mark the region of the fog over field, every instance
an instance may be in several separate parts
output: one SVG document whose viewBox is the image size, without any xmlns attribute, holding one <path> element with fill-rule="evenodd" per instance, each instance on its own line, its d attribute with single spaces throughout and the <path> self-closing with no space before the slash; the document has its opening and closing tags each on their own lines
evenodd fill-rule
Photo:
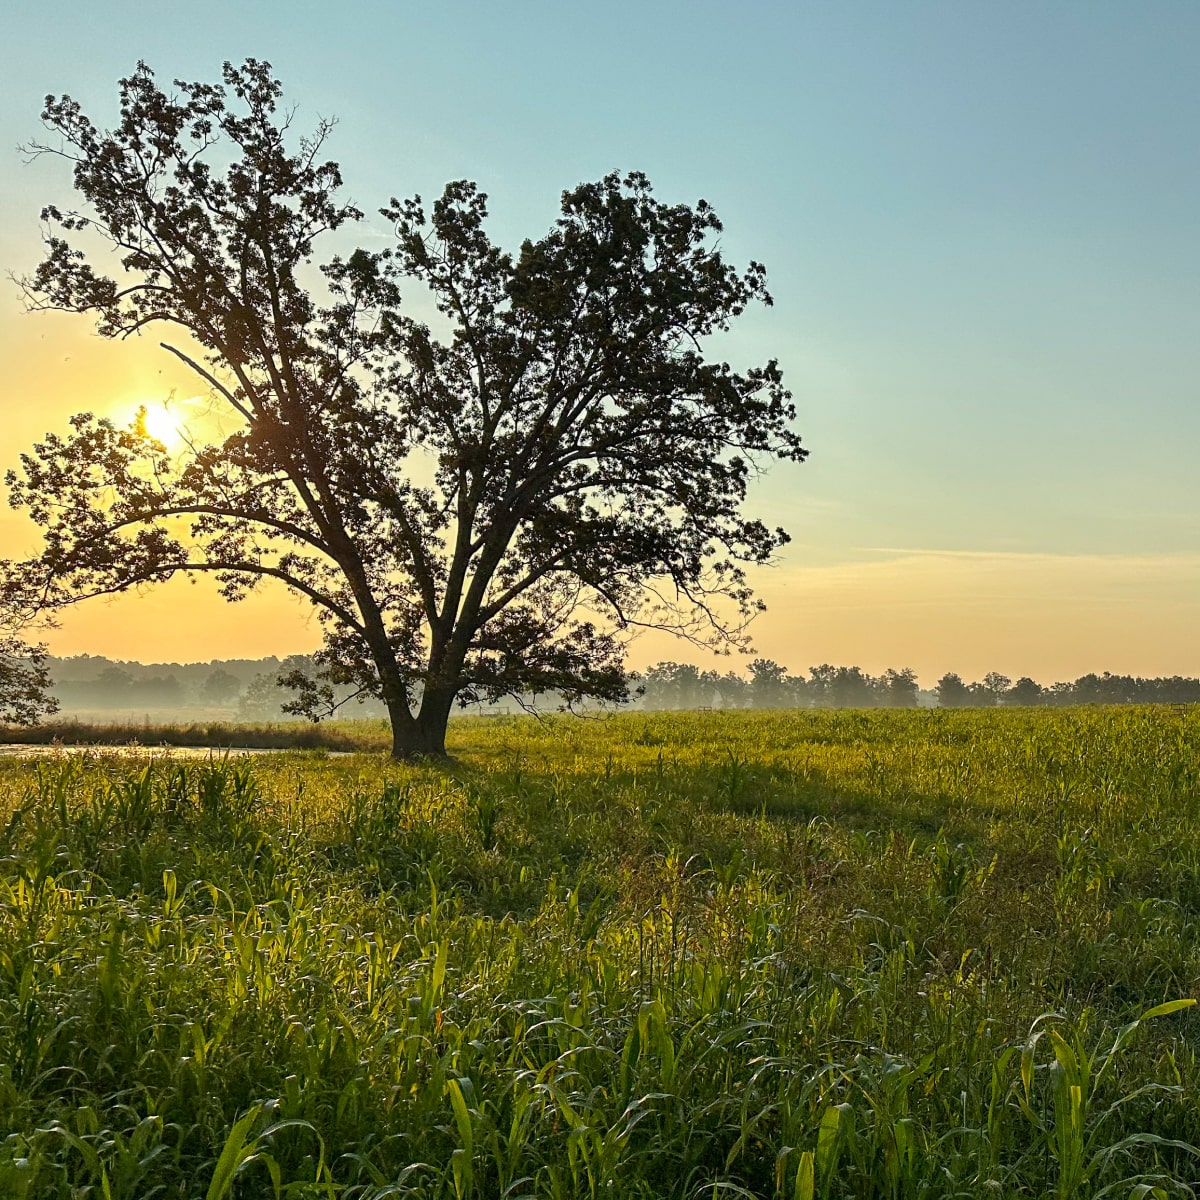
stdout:
<svg viewBox="0 0 1200 1200">
<path fill-rule="evenodd" d="M 1038 705 L 1161 703 L 1188 704 L 1200 702 L 1200 680 L 1183 676 L 1145 678 L 1104 673 L 1043 685 L 1027 677 L 1015 681 L 993 671 L 970 683 L 951 673 L 938 680 L 920 681 L 912 671 L 890 669 L 875 677 L 857 667 L 816 666 L 794 675 L 773 660 L 759 658 L 722 672 L 668 660 L 635 674 L 627 705 L 592 706 L 592 711 L 848 708 L 1016 707 Z M 83 655 L 48 660 L 58 710 L 53 720 L 162 724 L 211 721 L 259 722 L 302 719 L 284 710 L 291 694 L 276 683 L 282 673 L 316 670 L 309 656 L 227 659 L 188 663 L 144 663 Z M 528 712 L 550 713 L 565 707 L 560 696 L 550 693 L 502 697 L 494 703 L 473 703 L 458 710 L 465 715 L 512 715 Z M 370 696 L 361 703 L 347 687 L 334 698 L 343 702 L 331 715 L 343 720 L 386 718 L 384 706 Z"/>
</svg>

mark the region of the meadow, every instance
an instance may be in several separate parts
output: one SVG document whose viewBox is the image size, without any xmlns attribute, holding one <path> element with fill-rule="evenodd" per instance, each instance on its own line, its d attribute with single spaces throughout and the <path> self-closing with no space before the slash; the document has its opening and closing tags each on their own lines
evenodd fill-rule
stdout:
<svg viewBox="0 0 1200 1200">
<path fill-rule="evenodd" d="M 1164 1197 L 1190 1194 L 1200 1176 L 1200 933 L 1200 712 L 1147 708 L 633 714 L 601 719 L 467 719 L 453 725 L 451 766 L 400 766 L 377 754 L 305 752 L 146 762 L 103 752 L 0 761 L 0 1196 L 18 1198 L 455 1198 Z"/>
</svg>

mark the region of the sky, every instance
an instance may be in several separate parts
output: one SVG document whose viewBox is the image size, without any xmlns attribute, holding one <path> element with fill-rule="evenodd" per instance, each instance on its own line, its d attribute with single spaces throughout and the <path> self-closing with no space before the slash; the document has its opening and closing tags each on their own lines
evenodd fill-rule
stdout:
<svg viewBox="0 0 1200 1200">
<path fill-rule="evenodd" d="M 283 80 L 300 125 L 337 117 L 331 152 L 342 164 L 349 194 L 369 212 L 393 195 L 435 196 L 448 179 L 474 178 L 491 198 L 493 236 L 511 247 L 551 224 L 562 189 L 616 168 L 646 171 L 663 200 L 713 203 L 725 226 L 721 247 L 734 261 L 764 261 L 776 305 L 748 312 L 719 350 L 738 365 L 777 356 L 795 397 L 809 461 L 775 468 L 753 491 L 749 508 L 794 538 L 775 564 L 752 577 L 769 610 L 755 625 L 756 650 L 801 672 L 819 662 L 915 668 L 927 687 L 946 669 L 974 679 L 990 669 L 1047 682 L 1091 671 L 1200 675 L 1200 140 L 1200 89 L 1195 72 L 1200 6 L 1189 3 L 752 3 L 341 3 L 211 2 L 203 6 L 108 4 L 59 3 L 52 23 L 33 5 L 8 12 L 0 60 L 0 269 L 20 275 L 38 261 L 40 206 L 70 201 L 69 177 L 59 163 L 26 160 L 16 147 L 38 136 L 42 96 L 69 91 L 100 122 L 115 114 L 116 81 L 143 58 L 163 78 L 216 79 L 224 59 L 267 58 Z M 174 393 L 177 406 L 197 390 L 149 339 L 116 345 L 99 340 L 86 318 L 26 313 L 8 274 L 0 279 L 0 466 L 78 409 L 123 416 Z M 177 582 L 139 596 L 79 606 L 49 638 L 54 651 L 177 661 L 307 651 L 318 643 L 315 622 L 282 592 L 230 608 L 207 587 Z M 697 658 L 689 647 L 650 635 L 633 644 L 632 663 Z M 18 556 L 34 546 L 30 526 L 0 515 L 0 553 Z M 376 220 L 363 236 L 388 235 Z"/>
</svg>

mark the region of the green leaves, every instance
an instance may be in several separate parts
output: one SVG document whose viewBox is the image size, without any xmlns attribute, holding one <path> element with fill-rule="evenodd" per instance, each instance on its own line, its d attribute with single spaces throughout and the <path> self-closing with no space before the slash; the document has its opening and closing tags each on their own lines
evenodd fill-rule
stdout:
<svg viewBox="0 0 1200 1200">
<path fill-rule="evenodd" d="M 0 624 L 0 722 L 19 725 L 35 725 L 43 716 L 52 715 L 60 705 L 52 694 L 47 652 L 44 645 L 30 645 L 13 633 L 6 633 Z M 6 619 L 20 624 L 23 601 L 10 594 L 8 598 L 0 594 L 0 622 Z"/>
<path fill-rule="evenodd" d="M 1080 1032 L 1069 1038 L 1050 1024 L 1054 1014 L 1039 1019 L 1021 1057 L 1022 1110 L 1043 1136 L 1057 1166 L 1056 1195 L 1065 1200 L 1079 1195 L 1085 1184 L 1092 1183 L 1123 1154 L 1138 1146 L 1163 1146 L 1193 1154 L 1200 1152 L 1187 1143 L 1166 1139 L 1146 1131 L 1107 1141 L 1109 1122 L 1125 1104 L 1153 1090 L 1169 1094 L 1170 1088 L 1148 1085 L 1117 1097 L 1105 1108 L 1098 1107 L 1104 1083 L 1114 1075 L 1119 1058 L 1143 1023 L 1195 1007 L 1196 999 L 1186 997 L 1154 1006 L 1117 1031 L 1106 1049 L 1088 1049 Z M 1043 1036 L 1049 1040 L 1054 1058 L 1049 1069 L 1052 1121 L 1035 1112 L 1035 1051 Z M 1135 1176 L 1123 1182 L 1139 1183 Z"/>
<path fill-rule="evenodd" d="M 258 1160 L 257 1150 L 260 1139 L 251 1132 L 259 1121 L 262 1111 L 262 1105 L 255 1105 L 236 1121 L 232 1127 L 219 1155 L 204 1200 L 226 1200 L 232 1193 L 235 1177 L 248 1164 Z M 278 1165 L 268 1157 L 269 1167 L 274 1166 L 271 1172 L 276 1198 L 280 1193 Z"/>
<path fill-rule="evenodd" d="M 237 1194 L 237 1180 L 255 1166 L 265 1168 L 276 1200 L 293 1195 L 323 1195 L 331 1197 L 336 1194 L 325 1163 L 324 1142 L 318 1136 L 320 1151 L 311 1180 L 296 1180 L 285 1186 L 283 1168 L 277 1155 L 268 1149 L 277 1136 L 289 1129 L 313 1131 L 309 1122 L 291 1119 L 279 1121 L 263 1127 L 263 1121 L 267 1114 L 266 1105 L 256 1103 L 233 1124 L 223 1145 L 213 1170 L 205 1200 L 227 1200 Z"/>
<path fill-rule="evenodd" d="M 850 1104 L 844 1102 L 829 1107 L 820 1120 L 813 1166 L 823 1187 L 827 1187 L 836 1168 L 845 1137 L 853 1136 L 854 1112 Z"/>
</svg>

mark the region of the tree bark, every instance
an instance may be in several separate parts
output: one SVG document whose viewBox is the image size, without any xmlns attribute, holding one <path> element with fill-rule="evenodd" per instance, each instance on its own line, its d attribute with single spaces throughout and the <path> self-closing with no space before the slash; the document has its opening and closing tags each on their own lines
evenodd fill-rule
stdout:
<svg viewBox="0 0 1200 1200">
<path fill-rule="evenodd" d="M 448 711 L 440 724 L 426 717 L 423 709 L 422 716 L 414 721 L 406 706 L 403 713 L 396 713 L 389 705 L 389 713 L 392 735 L 391 758 L 398 760 L 409 761 L 421 759 L 446 757 L 445 740 Z"/>
<path fill-rule="evenodd" d="M 420 709 L 414 722 L 410 717 L 408 722 L 393 720 L 393 757 L 402 759 L 423 758 L 447 758 L 445 742 L 449 716 L 452 710 L 456 693 L 454 689 L 427 686 L 422 697 Z"/>
</svg>

